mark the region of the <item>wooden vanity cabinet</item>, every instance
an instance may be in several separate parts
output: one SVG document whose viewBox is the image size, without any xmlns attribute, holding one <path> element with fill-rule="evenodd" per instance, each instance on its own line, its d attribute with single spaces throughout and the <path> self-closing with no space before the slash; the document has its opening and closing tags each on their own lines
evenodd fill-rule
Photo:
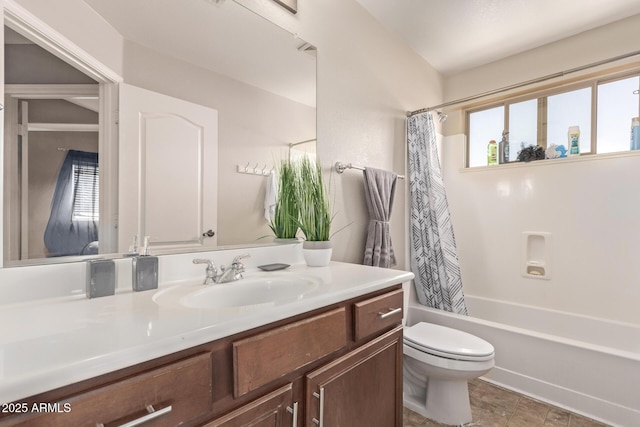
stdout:
<svg viewBox="0 0 640 427">
<path fill-rule="evenodd" d="M 266 385 L 278 378 L 288 378 L 289 372 L 299 372 L 291 382 L 304 388 L 304 395 L 300 400 L 288 401 L 286 405 L 269 395 L 258 399 L 207 425 L 233 427 L 256 426 L 285 426 L 326 427 L 333 426 L 402 427 L 402 421 L 402 290 L 397 288 L 377 295 L 365 297 L 330 310 L 233 342 L 235 397 Z M 260 353 L 268 356 L 259 359 Z M 281 390 L 288 390 L 288 385 Z"/>
<path fill-rule="evenodd" d="M 0 414 L 0 426 L 117 426 L 122 425 L 236 427 L 333 427 L 337 426 L 402 427 L 402 290 L 398 285 L 387 289 L 300 315 L 112 373 L 35 396 L 24 402 L 47 402 L 63 406 L 69 403 L 71 411 L 52 413 Z M 126 424 L 138 420 L 141 424 Z"/>
</svg>

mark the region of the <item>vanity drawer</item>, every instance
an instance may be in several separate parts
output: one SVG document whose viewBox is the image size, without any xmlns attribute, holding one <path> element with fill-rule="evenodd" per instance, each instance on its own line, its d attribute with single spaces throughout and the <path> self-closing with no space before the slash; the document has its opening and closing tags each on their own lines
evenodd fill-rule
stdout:
<svg viewBox="0 0 640 427">
<path fill-rule="evenodd" d="M 210 409 L 212 401 L 211 393 L 212 367 L 210 354 L 206 353 L 163 366 L 135 376 L 64 399 L 56 403 L 50 403 L 49 412 L 57 408 L 56 412 L 32 414 L 24 418 L 15 417 L 0 421 L 0 426 L 66 427 L 71 426 L 118 426 L 137 420 L 149 419 L 144 425 L 163 426 L 174 426 L 189 421 L 207 413 Z"/>
<path fill-rule="evenodd" d="M 402 288 L 394 291 L 369 299 L 354 304 L 354 340 L 357 341 L 401 323 L 403 316 L 403 293 Z"/>
<path fill-rule="evenodd" d="M 343 348 L 347 345 L 346 320 L 346 310 L 343 306 L 331 311 L 282 326 L 233 343 L 233 358 L 234 392 L 235 397 L 241 396 L 323 357 Z"/>
</svg>

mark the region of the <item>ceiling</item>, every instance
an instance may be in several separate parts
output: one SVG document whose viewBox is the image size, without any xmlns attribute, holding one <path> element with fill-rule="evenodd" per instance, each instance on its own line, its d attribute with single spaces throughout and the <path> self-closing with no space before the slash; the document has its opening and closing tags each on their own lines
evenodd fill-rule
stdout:
<svg viewBox="0 0 640 427">
<path fill-rule="evenodd" d="M 391 0 L 356 0 L 384 25 L 394 32 L 406 43 L 440 72 L 446 75 L 453 74 L 525 51 L 640 13 L 640 0 Z"/>
</svg>

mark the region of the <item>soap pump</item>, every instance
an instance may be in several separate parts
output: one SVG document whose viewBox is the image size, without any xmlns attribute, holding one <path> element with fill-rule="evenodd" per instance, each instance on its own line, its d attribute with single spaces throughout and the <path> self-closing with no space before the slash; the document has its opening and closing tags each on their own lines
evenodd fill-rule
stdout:
<svg viewBox="0 0 640 427">
<path fill-rule="evenodd" d="M 138 235 L 134 235 L 132 243 L 129 247 L 128 252 L 124 254 L 124 257 L 134 257 L 139 255 L 138 248 Z"/>
<path fill-rule="evenodd" d="M 158 288 L 158 257 L 149 255 L 149 236 L 145 236 L 142 250 L 141 255 L 133 257 L 132 274 L 132 285 L 134 291 L 144 291 Z"/>
</svg>

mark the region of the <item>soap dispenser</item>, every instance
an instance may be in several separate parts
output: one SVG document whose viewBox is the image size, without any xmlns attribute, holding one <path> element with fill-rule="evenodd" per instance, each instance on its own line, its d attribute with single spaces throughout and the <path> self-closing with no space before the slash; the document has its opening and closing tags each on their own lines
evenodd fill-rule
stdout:
<svg viewBox="0 0 640 427">
<path fill-rule="evenodd" d="M 86 294 L 87 298 L 94 298 L 113 295 L 115 294 L 116 283 L 115 262 L 110 259 L 93 259 L 87 261 L 86 288 Z"/>
<path fill-rule="evenodd" d="M 149 255 L 149 236 L 145 236 L 141 255 L 133 257 L 132 278 L 133 291 L 144 291 L 158 288 L 158 257 Z"/>
</svg>

